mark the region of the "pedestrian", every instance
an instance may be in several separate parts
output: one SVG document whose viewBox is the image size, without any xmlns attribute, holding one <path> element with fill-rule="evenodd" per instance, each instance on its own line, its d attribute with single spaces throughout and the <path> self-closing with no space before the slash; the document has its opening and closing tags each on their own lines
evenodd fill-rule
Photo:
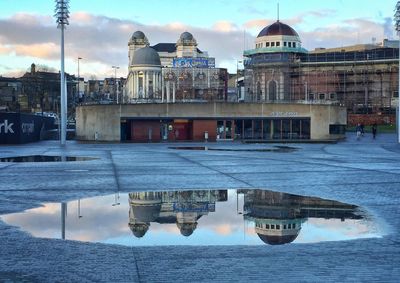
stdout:
<svg viewBox="0 0 400 283">
<path fill-rule="evenodd" d="M 372 126 L 372 131 L 373 139 L 377 138 L 376 137 L 377 131 L 377 125 L 374 123 Z"/>
<path fill-rule="evenodd" d="M 362 125 L 358 124 L 357 123 L 356 130 L 357 139 L 359 139 L 361 135 L 361 126 Z"/>
<path fill-rule="evenodd" d="M 360 126 L 361 135 L 364 136 L 364 125 L 362 122 Z"/>
</svg>

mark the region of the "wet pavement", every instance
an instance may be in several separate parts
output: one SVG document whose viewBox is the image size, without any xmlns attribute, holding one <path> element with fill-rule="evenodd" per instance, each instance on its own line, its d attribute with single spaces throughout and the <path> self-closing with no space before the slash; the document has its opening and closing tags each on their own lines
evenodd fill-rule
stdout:
<svg viewBox="0 0 400 283">
<path fill-rule="evenodd" d="M 81 200 L 88 197 L 128 194 L 138 192 L 217 190 L 239 189 L 244 190 L 262 189 L 333 200 L 361 207 L 382 230 L 381 236 L 350 240 L 276 245 L 248 245 L 244 244 L 203 246 L 173 245 L 127 246 L 116 244 L 94 243 L 82 236 L 79 241 L 33 237 L 21 228 L 5 223 L 5 217 L 0 216 L 0 282 L 188 282 L 241 282 L 245 281 L 320 282 L 398 282 L 400 270 L 397 264 L 400 260 L 399 214 L 400 194 L 400 148 L 393 134 L 381 135 L 375 141 L 368 135 L 357 141 L 351 134 L 346 141 L 335 144 L 284 144 L 297 150 L 292 152 L 259 151 L 266 148 L 266 144 L 245 144 L 228 142 L 207 144 L 220 150 L 181 150 L 168 148 L 185 146 L 204 147 L 201 143 L 185 144 L 81 144 L 70 140 L 64 149 L 56 142 L 50 141 L 19 146 L 0 146 L 0 157 L 45 155 L 50 156 L 82 156 L 99 158 L 95 160 L 68 162 L 42 162 L 34 163 L 0 162 L 0 214 L 4 215 L 38 207 L 45 203 L 56 203 Z M 108 229 L 104 230 L 101 219 L 97 222 L 98 234 L 107 233 Z M 130 218 L 126 209 L 125 229 Z M 349 230 L 349 234 L 355 234 L 355 230 Z M 68 240 L 68 227 L 65 234 Z"/>
</svg>

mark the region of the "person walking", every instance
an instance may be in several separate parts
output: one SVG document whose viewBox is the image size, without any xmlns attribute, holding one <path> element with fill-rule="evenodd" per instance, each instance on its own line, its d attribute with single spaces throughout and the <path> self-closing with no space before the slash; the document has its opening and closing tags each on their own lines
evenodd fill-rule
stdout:
<svg viewBox="0 0 400 283">
<path fill-rule="evenodd" d="M 372 126 L 372 131 L 373 139 L 377 138 L 376 137 L 377 131 L 377 126 L 378 125 L 374 124 Z"/>
<path fill-rule="evenodd" d="M 357 124 L 356 128 L 356 132 L 357 140 L 360 138 L 361 134 L 361 125 L 359 124 Z"/>
</svg>

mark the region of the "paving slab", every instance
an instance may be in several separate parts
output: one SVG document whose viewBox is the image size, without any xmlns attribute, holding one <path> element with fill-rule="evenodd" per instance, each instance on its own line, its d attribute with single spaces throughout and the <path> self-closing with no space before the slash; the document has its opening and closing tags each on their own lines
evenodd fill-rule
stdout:
<svg viewBox="0 0 400 283">
<path fill-rule="evenodd" d="M 196 151 L 171 149 L 170 146 L 188 146 L 188 143 L 128 144 L 81 143 L 69 140 L 64 148 L 56 141 L 45 141 L 26 145 L 0 146 L 0 157 L 43 154 L 98 157 L 92 161 L 41 163 L 0 163 L 0 282 L 248 282 L 398 282 L 400 277 L 400 219 L 399 215 L 400 195 L 400 147 L 394 134 L 379 134 L 376 140 L 367 137 L 357 140 L 354 135 L 349 134 L 346 140 L 335 144 L 284 144 L 298 149 L 293 152 L 254 152 L 241 150 L 271 148 L 278 144 L 245 144 L 234 142 L 208 143 L 207 146 L 230 150 L 226 151 Z M 59 202 L 94 196 L 145 190 L 188 189 L 224 189 L 228 188 L 256 188 L 332 199 L 361 206 L 376 218 L 385 233 L 381 238 L 361 239 L 348 241 L 272 246 L 167 246 L 135 247 L 54 239 L 36 238 L 21 230 L 2 221 L 1 215 L 39 206 L 47 202 Z M 205 146 L 201 142 L 189 146 Z"/>
</svg>

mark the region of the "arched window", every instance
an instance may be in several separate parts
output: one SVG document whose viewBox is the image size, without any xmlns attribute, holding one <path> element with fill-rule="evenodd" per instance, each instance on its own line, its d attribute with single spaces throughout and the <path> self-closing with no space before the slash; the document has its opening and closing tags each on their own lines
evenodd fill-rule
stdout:
<svg viewBox="0 0 400 283">
<path fill-rule="evenodd" d="M 261 86 L 260 82 L 257 82 L 256 98 L 256 101 L 261 101 L 262 97 L 262 93 Z"/>
<path fill-rule="evenodd" d="M 277 85 L 276 81 L 270 81 L 268 85 L 268 88 L 269 100 L 273 100 L 271 101 L 277 100 Z"/>
</svg>

